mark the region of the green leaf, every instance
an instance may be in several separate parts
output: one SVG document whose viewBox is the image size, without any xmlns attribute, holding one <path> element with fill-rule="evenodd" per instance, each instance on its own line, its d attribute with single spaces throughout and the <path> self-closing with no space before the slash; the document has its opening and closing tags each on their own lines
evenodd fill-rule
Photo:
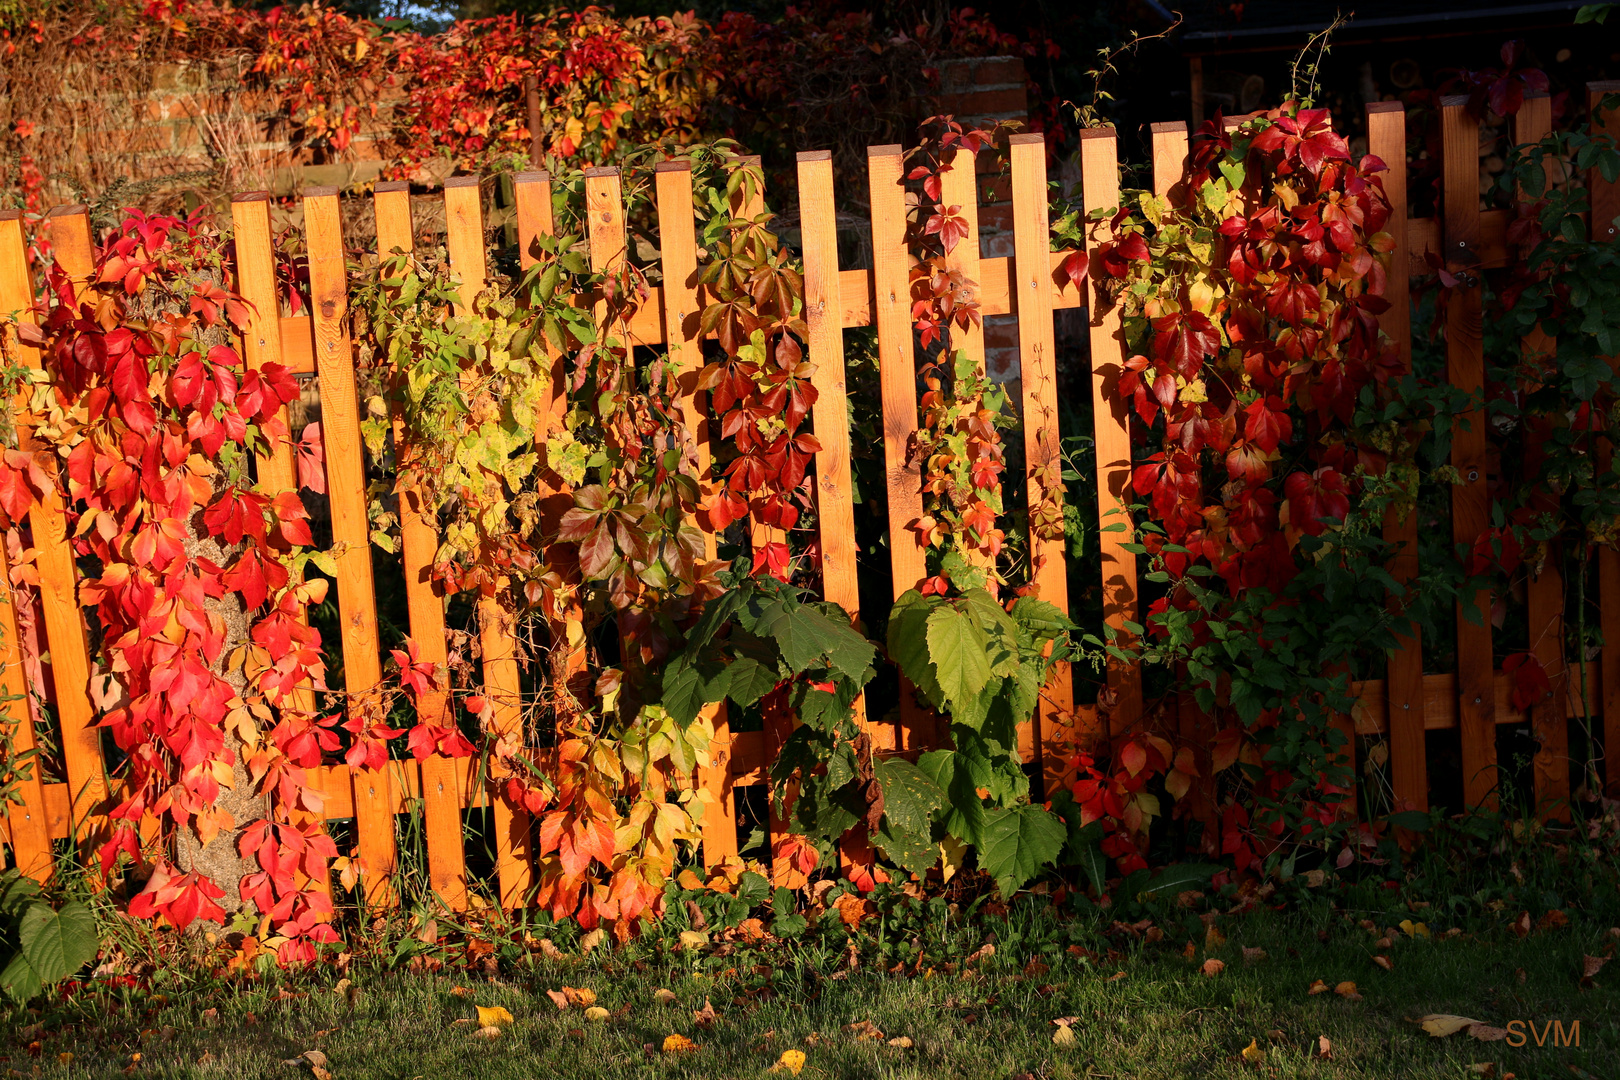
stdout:
<svg viewBox="0 0 1620 1080">
<path fill-rule="evenodd" d="M 44 984 L 38 973 L 29 963 L 23 954 L 19 950 L 0 973 L 0 987 L 19 1004 L 25 1003 L 42 992 Z"/>
<path fill-rule="evenodd" d="M 922 875 L 939 862 L 939 850 L 932 840 L 931 832 L 927 829 L 916 831 L 897 826 L 886 813 L 874 841 L 888 859 L 912 874 Z"/>
<path fill-rule="evenodd" d="M 988 811 L 983 840 L 978 849 L 980 866 L 995 879 L 1003 898 L 1009 897 L 1041 871 L 1042 867 L 1054 861 L 1065 843 L 1066 833 L 1063 823 L 1040 806 L 1026 805 Z"/>
<path fill-rule="evenodd" d="M 726 690 L 727 696 L 739 705 L 746 706 L 752 704 L 774 689 L 780 680 L 778 672 L 750 658 L 745 657 L 736 660 L 728 666 L 729 678 Z"/>
<path fill-rule="evenodd" d="M 901 757 L 876 759 L 873 771 L 883 790 L 885 815 L 895 827 L 906 832 L 927 834 L 934 816 L 944 803 L 944 793 L 924 771 Z"/>
<path fill-rule="evenodd" d="M 941 821 L 947 833 L 967 844 L 977 846 L 982 840 L 986 813 L 967 762 L 956 751 L 938 750 L 920 755 L 918 766 L 945 795 L 944 812 Z"/>
<path fill-rule="evenodd" d="M 672 718 L 683 727 L 689 725 L 696 719 L 705 703 L 702 682 L 696 669 L 682 657 L 678 657 L 667 669 L 664 677 L 661 697 L 663 706 Z"/>
<path fill-rule="evenodd" d="M 927 636 L 927 623 L 930 615 L 943 602 L 937 597 L 923 597 L 914 589 L 901 596 L 891 611 L 888 627 L 887 644 L 890 657 L 898 664 L 902 672 L 933 706 L 943 708 L 945 701 L 930 658 Z"/>
<path fill-rule="evenodd" d="M 24 876 L 15 867 L 0 873 L 0 914 L 15 916 L 26 905 L 39 897 L 41 891 L 39 885 L 31 878 Z"/>
<path fill-rule="evenodd" d="M 952 607 L 941 607 L 930 614 L 927 621 L 927 645 L 929 657 L 946 708 L 952 711 L 968 710 L 970 701 L 978 696 L 991 677 L 991 667 L 984 633 L 974 621 Z"/>
<path fill-rule="evenodd" d="M 1203 863 L 1169 865 L 1141 887 L 1138 896 L 1156 894 L 1160 897 L 1171 897 L 1184 890 L 1207 887 L 1212 876 L 1223 868 L 1218 865 Z"/>
<path fill-rule="evenodd" d="M 22 954 L 44 983 L 53 983 L 70 975 L 96 957 L 98 947 L 93 916 L 87 906 L 70 900 L 54 911 L 45 903 L 34 903 L 23 915 L 17 931 Z"/>
<path fill-rule="evenodd" d="M 774 639 L 789 670 L 795 674 L 804 671 L 826 652 L 833 643 L 826 629 L 824 617 L 791 601 L 779 601 L 762 609 L 756 633 Z"/>
</svg>

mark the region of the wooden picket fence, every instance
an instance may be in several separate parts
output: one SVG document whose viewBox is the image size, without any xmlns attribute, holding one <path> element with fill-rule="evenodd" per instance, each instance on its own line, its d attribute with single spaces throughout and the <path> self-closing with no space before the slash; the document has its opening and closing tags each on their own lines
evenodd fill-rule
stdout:
<svg viewBox="0 0 1620 1080">
<path fill-rule="evenodd" d="M 918 467 L 905 464 L 907 441 L 919 423 L 900 146 L 879 146 L 868 155 L 872 268 L 839 269 L 830 153 L 800 153 L 797 165 L 809 360 L 815 365 L 815 489 L 825 597 L 859 616 L 842 331 L 875 325 L 880 357 L 892 581 L 896 597 L 925 578 L 924 549 L 905 525 L 922 514 Z M 309 315 L 279 316 L 268 197 L 256 192 L 233 200 L 237 287 L 257 311 L 242 343 L 248 365 L 278 363 L 319 380 L 333 540 L 343 546 L 336 577 L 346 689 L 359 693 L 382 679 L 338 193 L 316 187 L 302 196 L 311 306 Z M 502 906 L 521 906 L 534 881 L 528 817 L 497 797 L 474 759 L 393 760 L 380 772 L 327 766 L 318 776 L 327 819 L 352 819 L 372 900 L 386 900 L 397 861 L 395 816 L 421 805 L 432 889 L 456 910 L 469 901 L 463 810 L 492 806 Z M 93 833 L 118 779 L 107 774 L 88 685 L 93 671 L 60 497 L 50 497 L 31 512 L 43 626 L 65 778 L 43 781 L 37 768 L 6 815 L 6 839 L 14 862 L 41 879 L 50 872 L 52 843 Z M 1068 253 L 1049 250 L 1047 161 L 1041 135 L 1018 135 L 1009 145 L 1015 245 L 1011 258 L 980 258 L 975 170 L 950 170 L 942 201 L 962 206 L 971 231 L 951 259 L 979 288 L 981 311 L 1017 318 L 1029 499 L 1040 504 L 1037 476 L 1058 445 L 1054 310 L 1084 306 L 1084 296 L 1055 272 Z M 1347 732 L 1388 737 L 1394 796 L 1413 808 L 1428 806 L 1426 731 L 1458 728 L 1469 803 L 1489 802 L 1494 780 L 1496 726 L 1527 720 L 1510 707 L 1508 679 L 1493 667 L 1491 629 L 1457 619 L 1457 673 L 1424 674 L 1417 640 L 1391 654 L 1386 679 L 1359 683 L 1359 706 L 1340 721 Z M 1443 103 L 1444 213 L 1440 219 L 1394 217 L 1396 246 L 1382 325 L 1410 364 L 1409 278 L 1430 272 L 1428 254 L 1460 269 L 1505 265 L 1507 212 L 1479 210 L 1477 122 L 1456 97 Z M 634 343 L 662 347 L 688 373 L 698 367 L 700 305 L 689 165 L 673 160 L 656 167 L 663 282 L 626 327 Z M 1559 691 L 1528 717 L 1540 746 L 1533 773 L 1537 798 L 1550 807 L 1569 797 L 1567 720 L 1581 709 L 1561 653 L 1563 585 L 1551 560 L 1529 589 L 1532 646 Z M 1108 522 L 1128 504 L 1131 447 L 1127 404 L 1113 389 L 1125 356 L 1117 308 L 1090 319 L 1098 512 Z M 782 729 L 733 734 L 718 708 L 714 761 L 698 778 L 717 798 L 704 823 L 703 852 L 710 865 L 738 852 L 735 788 L 763 783 Z M 430 663 L 446 660 L 445 608 L 426 574 L 438 540 L 411 492 L 401 490 L 402 546 L 411 634 Z M 1074 748 L 1107 735 L 1093 706 L 1075 706 L 1069 672 L 1059 670 L 1038 713 L 1020 733 L 1020 750 L 1054 781 Z M 1606 746 L 1620 748 L 1620 555 L 1605 549 L 1599 566 L 1604 644 L 1594 675 Z M 457 177 L 444 190 L 449 260 L 464 282 L 465 305 L 487 276 L 478 178 Z M 602 167 L 585 172 L 589 249 L 595 269 L 609 269 L 627 251 L 620 172 Z M 503 733 L 520 727 L 514 640 L 497 604 L 480 610 L 484 675 Z M 1466 479 L 1453 496 L 1454 537 L 1469 542 L 1487 526 L 1486 427 L 1477 421 L 1453 443 L 1453 461 Z M 1447 314 L 1450 382 L 1477 391 L 1484 380 L 1480 288 L 1455 289 Z M 1100 533 L 1105 619 L 1117 629 L 1138 618 L 1138 565 L 1123 532 Z M 1406 118 L 1398 102 L 1368 106 L 1369 150 L 1389 164 L 1385 187 L 1398 211 L 1406 206 Z M 1081 184 L 1087 208 L 1112 208 L 1120 199 L 1116 132 L 1103 126 L 1081 133 Z M 33 305 L 22 220 L 0 212 L 0 312 Z M 54 210 L 45 224 L 57 260 L 80 283 L 92 265 L 92 235 L 84 207 Z M 515 176 L 517 238 L 527 266 L 534 237 L 552 232 L 551 179 L 533 171 Z M 407 186 L 381 182 L 373 197 L 379 252 L 412 248 L 413 231 Z M 1153 185 L 1158 193 L 1176 196 L 1189 153 L 1186 124 L 1152 128 Z M 1106 721 L 1118 733 L 1140 723 L 1146 710 L 1140 669 L 1115 662 L 1106 674 L 1114 702 Z M 879 750 L 911 752 L 936 744 L 933 720 L 906 708 L 897 724 L 866 721 Z M 0 603 L 0 695 L 25 693 L 15 613 Z M 1067 610 L 1063 545 L 1037 539 L 1040 595 Z M 1416 573 L 1416 521 L 1391 517 L 1385 532 L 1402 550 L 1392 571 L 1403 580 Z M 1515 119 L 1516 142 L 1538 139 L 1551 127 L 1550 101 L 1532 97 Z M 279 490 L 295 486 L 291 448 L 260 462 L 260 478 Z M 1594 218 L 1601 226 L 1620 213 L 1620 192 L 1593 176 Z M 1204 722 L 1186 693 L 1168 707 L 1189 736 Z M 560 361 L 543 422 L 557 423 L 565 406 Z M 12 705 L 16 747 L 34 745 L 26 708 Z M 690 428 L 705 431 L 703 403 L 690 391 L 684 403 Z M 983 365 L 983 333 L 973 331 L 962 344 Z M 1609 759 L 1607 787 L 1620 794 L 1620 769 Z M 1593 84 L 1592 103 L 1620 84 Z M 9 579 L 0 544 L 0 582 Z"/>
</svg>

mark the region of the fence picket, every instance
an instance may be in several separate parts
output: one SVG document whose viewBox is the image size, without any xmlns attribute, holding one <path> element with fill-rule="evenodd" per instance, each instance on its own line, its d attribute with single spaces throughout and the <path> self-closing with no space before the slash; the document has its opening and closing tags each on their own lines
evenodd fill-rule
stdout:
<svg viewBox="0 0 1620 1080">
<path fill-rule="evenodd" d="M 1134 541 L 1134 528 L 1129 510 L 1132 455 L 1127 401 L 1115 391 L 1127 355 L 1119 307 L 1115 304 L 1102 311 L 1094 299 L 1089 309 L 1096 466 L 1105 620 L 1120 647 L 1129 645 L 1137 636 L 1126 624 L 1138 622 L 1138 577 L 1135 555 L 1125 548 Z M 1094 127 L 1081 130 L 1081 166 L 1083 199 L 1087 215 L 1117 207 L 1120 200 L 1116 133 L 1113 127 Z M 1108 666 L 1108 687 L 1114 699 L 1111 710 L 1098 709 L 1098 735 L 1118 734 L 1135 728 L 1143 713 L 1143 695 L 1140 668 L 1110 656 Z M 1105 222 L 1093 226 L 1086 245 L 1096 264 L 1096 246 L 1112 236 Z M 1089 295 L 1098 295 L 1094 286 Z"/>
<path fill-rule="evenodd" d="M 444 599 L 430 576 L 440 534 L 435 512 L 425 506 L 416 478 L 416 469 L 400 454 L 405 442 L 404 420 L 396 405 L 393 423 L 397 474 L 396 487 L 401 537 L 401 555 L 411 640 L 417 645 L 419 659 L 444 672 L 448 663 Z M 419 770 L 430 889 L 452 912 L 465 910 L 468 902 L 463 836 L 464 830 L 453 759 L 434 753 L 418 763 L 403 761 L 390 763 L 407 775 Z M 376 184 L 373 202 L 379 263 L 395 252 L 411 255 L 415 246 L 408 183 L 393 181 Z M 456 721 L 447 690 L 435 689 L 417 696 L 417 721 L 438 726 L 455 726 Z"/>
<path fill-rule="evenodd" d="M 365 717 L 375 707 L 381 671 L 366 496 L 367 490 L 352 347 L 349 331 L 346 261 L 341 230 L 338 188 L 310 187 L 302 195 L 315 349 L 333 540 L 341 549 L 335 558 L 348 717 Z M 394 816 L 386 771 L 354 770 L 352 776 L 355 821 L 366 901 L 375 907 L 393 903 L 391 879 L 396 863 Z"/>
<path fill-rule="evenodd" d="M 840 294 L 832 157 L 830 150 L 798 153 L 799 214 L 804 265 L 804 307 L 809 361 L 814 368 L 811 381 L 818 395 L 812 409 L 813 429 L 821 447 L 814 457 L 814 483 L 823 597 L 845 609 L 856 627 L 861 624 L 847 392 L 843 334 L 837 312 Z M 863 827 L 856 825 L 839 841 L 840 856 L 846 866 L 871 864 L 873 853 Z M 863 693 L 854 701 L 855 721 L 870 738 L 877 740 Z"/>
<path fill-rule="evenodd" d="M 1383 295 L 1390 306 L 1379 318 L 1380 328 L 1398 348 L 1401 373 L 1412 370 L 1409 285 L 1410 267 L 1407 231 L 1406 125 L 1404 108 L 1400 102 L 1377 102 L 1367 105 L 1368 150 L 1388 167 L 1381 176 L 1393 213 L 1385 228 L 1394 241 Z M 1420 810 L 1428 810 L 1428 790 L 1421 629 L 1414 624 L 1410 635 L 1398 637 L 1398 646 L 1389 656 L 1386 669 L 1386 699 L 1391 781 L 1396 804 Z M 1386 515 L 1382 535 L 1395 550 L 1388 571 L 1403 586 L 1419 574 L 1416 503 L 1403 514 L 1392 508 Z"/>
<path fill-rule="evenodd" d="M 706 494 L 718 483 L 712 472 L 711 437 L 707 393 L 695 386 L 703 363 L 700 323 L 702 308 L 699 293 L 691 166 L 687 160 L 671 160 L 655 165 L 655 192 L 663 283 L 662 302 L 669 361 L 679 373 L 680 403 L 701 490 Z M 709 765 L 700 767 L 697 778 L 700 789 L 711 792 L 715 798 L 704 807 L 702 847 L 705 866 L 712 867 L 738 854 L 737 817 L 734 793 L 732 739 L 726 702 L 707 705 L 702 713 L 714 727 Z M 712 561 L 718 556 L 715 531 L 703 522 L 705 558 Z"/>
<path fill-rule="evenodd" d="M 1477 153 L 1479 120 L 1467 114 L 1465 94 L 1442 99 L 1444 248 L 1447 268 L 1475 280 L 1450 290 L 1446 319 L 1447 381 L 1478 399 L 1483 393 L 1482 289 L 1478 283 L 1480 223 Z M 1458 707 L 1465 801 L 1468 806 L 1495 806 L 1497 785 L 1490 592 L 1481 589 L 1474 599 L 1476 624 L 1465 615 L 1462 601 L 1457 606 Z M 1471 546 L 1489 526 L 1489 497 L 1486 473 L 1486 433 L 1482 408 L 1467 412 L 1453 436 L 1451 461 L 1465 481 L 1452 489 L 1453 544 Z"/>
<path fill-rule="evenodd" d="M 906 245 L 906 201 L 902 186 L 903 148 L 898 145 L 868 147 L 868 182 L 873 260 L 873 320 L 877 327 L 892 589 L 895 599 L 927 578 L 925 543 L 912 527 L 923 515 L 920 463 L 908 460 L 909 445 L 919 425 L 915 352 L 909 278 L 912 257 Z M 902 679 L 900 723 L 890 744 L 884 726 L 874 729 L 874 749 L 922 749 L 937 744 L 934 718 L 920 706 L 909 683 Z"/>
<path fill-rule="evenodd" d="M 1014 134 L 1009 139 L 1014 245 L 1013 292 L 1018 294 L 1019 367 L 1027 500 L 1030 513 L 1027 536 L 1037 597 L 1069 613 L 1067 574 L 1063 538 L 1037 536 L 1037 516 L 1040 509 L 1056 510 L 1059 525 L 1064 501 L 1054 325 L 1045 139 L 1040 133 Z M 1049 792 L 1064 777 L 1069 757 L 1076 748 L 1076 732 L 1072 730 L 1073 692 L 1070 664 L 1055 665 L 1028 728 L 1030 743 L 1039 759 Z"/>
<path fill-rule="evenodd" d="M 491 714 L 487 724 L 498 739 L 522 745 L 524 741 L 523 699 L 516 650 L 514 614 L 494 596 L 481 596 L 477 604 L 485 691 Z M 452 271 L 460 278 L 459 302 L 454 305 L 457 315 L 471 316 L 476 296 L 485 288 L 487 273 L 479 177 L 461 176 L 446 180 L 444 194 L 447 224 L 447 250 Z M 531 818 L 526 809 L 498 795 L 492 798 L 500 901 L 502 907 L 519 907 L 525 902 L 534 882 Z M 508 775 L 497 764 L 491 768 L 491 778 L 498 781 Z M 504 591 L 505 578 L 498 582 L 497 593 Z"/>
<path fill-rule="evenodd" d="M 93 669 L 77 587 L 78 574 L 66 529 L 65 510 L 59 485 L 53 485 L 29 513 L 38 572 L 40 605 L 51 655 L 51 669 L 62 741 L 61 751 L 71 798 L 70 818 L 83 852 L 91 851 L 106 821 L 102 815 L 108 795 L 107 773 L 88 687 Z M 76 301 L 93 271 L 94 253 L 88 218 L 83 206 L 52 209 L 47 219 L 48 234 L 58 263 L 71 279 Z M 30 433 L 19 432 L 19 443 L 25 451 L 39 449 Z M 54 461 L 44 467 L 54 477 L 60 468 Z M 31 304 L 32 296 L 26 277 L 22 283 Z"/>
<path fill-rule="evenodd" d="M 4 532 L 0 532 L 0 666 L 0 698 L 16 698 L 0 705 L 0 717 L 10 721 L 12 746 L 19 756 L 37 747 L 23 664 L 23 649 L 16 609 L 21 597 L 11 584 L 11 568 L 6 549 Z M 51 839 L 44 809 L 43 762 L 35 760 L 27 777 L 15 780 L 21 802 L 5 806 L 7 831 L 15 865 L 26 875 L 44 883 L 53 872 Z M 20 210 L 0 211 L 0 313 L 31 323 L 38 321 L 34 317 Z M 38 351 L 19 340 L 15 326 L 1 324 L 6 356 L 22 358 L 29 367 L 39 365 Z M 21 392 L 11 406 L 19 420 L 26 415 L 26 398 Z"/>
<path fill-rule="evenodd" d="M 1551 544 L 1539 573 L 1533 574 L 1527 585 L 1529 649 L 1547 673 L 1552 689 L 1549 698 L 1531 707 L 1531 727 L 1539 746 L 1532 761 L 1533 791 L 1539 815 L 1567 821 L 1569 790 L 1569 744 L 1565 696 L 1568 684 L 1563 645 L 1564 627 L 1562 615 L 1564 592 L 1560 545 Z M 1517 144 L 1538 142 L 1552 131 L 1551 98 L 1543 92 L 1527 94 L 1514 120 L 1513 141 Z M 1529 355 L 1555 350 L 1557 344 L 1538 328 L 1524 337 L 1523 346 Z M 1554 167 L 1548 162 L 1549 181 Z"/>
<path fill-rule="evenodd" d="M 1605 751 L 1605 793 L 1612 798 L 1620 798 L 1620 551 L 1601 545 L 1597 552 L 1600 611 L 1599 618 L 1603 644 L 1599 660 L 1603 740 Z M 1593 238 L 1620 242 L 1616 232 L 1620 215 L 1620 183 L 1605 181 L 1596 165 L 1587 174 Z M 1620 108 L 1602 109 L 1603 99 L 1611 94 L 1620 94 L 1620 81 L 1595 81 L 1588 84 L 1588 101 L 1594 135 L 1602 132 L 1620 141 Z M 1596 463 L 1601 472 L 1612 467 L 1613 447 L 1600 440 Z"/>
<path fill-rule="evenodd" d="M 253 370 L 269 364 L 284 364 L 281 319 L 269 212 L 270 196 L 263 191 L 234 197 L 231 204 L 238 293 L 249 303 L 249 321 L 241 331 L 244 363 Z M 257 481 L 272 495 L 299 489 L 290 430 L 287 437 L 257 459 Z M 301 711 L 312 715 L 315 710 L 314 688 L 306 682 L 293 690 L 293 703 Z M 290 823 L 302 827 L 325 818 L 295 805 L 285 808 Z M 330 873 L 313 880 L 315 888 L 330 897 L 331 893 Z M 284 404 L 277 414 L 284 427 L 290 423 L 288 407 Z M 295 873 L 300 888 L 312 881 L 304 875 L 302 865 Z M 307 614 L 300 619 L 307 624 Z"/>
</svg>

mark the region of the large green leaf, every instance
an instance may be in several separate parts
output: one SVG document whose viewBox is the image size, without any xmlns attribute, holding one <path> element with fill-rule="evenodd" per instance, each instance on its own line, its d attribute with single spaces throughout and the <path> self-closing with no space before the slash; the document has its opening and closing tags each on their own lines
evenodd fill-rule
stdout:
<svg viewBox="0 0 1620 1080">
<path fill-rule="evenodd" d="M 874 762 L 873 772 L 883 790 L 885 815 L 896 829 L 909 833 L 928 833 L 934 816 L 944 803 L 944 794 L 931 778 L 920 769 L 903 758 L 880 758 Z"/>
<path fill-rule="evenodd" d="M 725 693 L 732 701 L 744 706 L 752 704 L 771 691 L 780 682 L 777 671 L 750 658 L 745 657 L 736 660 L 727 667 L 730 675 Z"/>
<path fill-rule="evenodd" d="M 89 909 L 81 903 L 70 901 L 55 910 L 43 903 L 35 903 L 23 914 L 18 933 L 22 953 L 44 982 L 53 983 L 70 975 L 95 958 L 98 948 L 94 919 Z"/>
<path fill-rule="evenodd" d="M 884 855 L 911 874 L 923 875 L 939 862 L 940 852 L 928 830 L 918 832 L 896 827 L 886 814 L 874 839 Z"/>
<path fill-rule="evenodd" d="M 899 599 L 891 611 L 888 627 L 887 644 L 890 657 L 898 664 L 902 672 L 933 706 L 944 707 L 944 699 L 931 662 L 927 634 L 927 624 L 930 614 L 940 606 L 939 597 L 923 597 L 915 590 L 910 590 Z"/>
<path fill-rule="evenodd" d="M 934 674 L 945 701 L 944 705 L 954 713 L 959 710 L 981 712 L 971 707 L 992 676 L 985 635 L 974 621 L 953 607 L 943 606 L 930 614 L 927 621 L 927 647 Z"/>
<path fill-rule="evenodd" d="M 15 916 L 23 907 L 40 896 L 39 884 L 31 878 L 24 876 L 15 867 L 0 873 L 0 914 Z"/>
<path fill-rule="evenodd" d="M 1012 673 L 1020 664 L 1018 648 L 1018 626 L 996 599 L 984 589 L 971 589 L 962 598 L 963 610 L 971 617 L 983 634 L 986 656 L 992 676 L 1002 677 Z"/>
<path fill-rule="evenodd" d="M 675 659 L 666 669 L 662 685 L 661 703 L 672 718 L 683 727 L 689 725 L 696 719 L 705 703 L 702 682 L 696 669 L 684 657 Z"/>
<path fill-rule="evenodd" d="M 985 811 L 967 762 L 956 751 L 940 750 L 922 754 L 917 764 L 945 795 L 944 811 L 941 822 L 947 833 L 967 844 L 977 846 L 982 840 L 985 817 Z"/>
<path fill-rule="evenodd" d="M 43 980 L 19 950 L 0 972 L 0 988 L 18 1003 L 24 1003 L 38 995 L 43 989 Z"/>
<path fill-rule="evenodd" d="M 978 849 L 980 867 L 994 878 L 1003 897 L 1009 897 L 1055 859 L 1064 846 L 1066 831 L 1062 822 L 1039 806 L 1025 805 L 987 811 L 983 840 Z"/>
<path fill-rule="evenodd" d="M 762 609 L 757 632 L 762 636 L 774 639 L 784 661 L 793 673 L 802 672 L 826 652 L 834 642 L 827 629 L 825 617 L 790 600 L 783 600 Z"/>
</svg>

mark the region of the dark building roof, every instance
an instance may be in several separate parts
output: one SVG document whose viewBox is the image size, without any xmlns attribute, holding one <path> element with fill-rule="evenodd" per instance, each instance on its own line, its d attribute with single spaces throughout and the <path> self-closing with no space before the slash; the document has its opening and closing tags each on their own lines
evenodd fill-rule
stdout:
<svg viewBox="0 0 1620 1080">
<path fill-rule="evenodd" d="M 1183 25 L 1177 36 L 1190 52 L 1209 48 L 1259 46 L 1271 39 L 1307 35 L 1329 26 L 1338 12 L 1353 16 L 1339 38 L 1378 37 L 1384 32 L 1410 32 L 1426 29 L 1466 30 L 1475 24 L 1497 24 L 1509 19 L 1529 22 L 1566 21 L 1584 0 L 1361 0 L 1169 0 L 1147 0 L 1169 22 L 1175 10 L 1183 14 Z"/>
</svg>

